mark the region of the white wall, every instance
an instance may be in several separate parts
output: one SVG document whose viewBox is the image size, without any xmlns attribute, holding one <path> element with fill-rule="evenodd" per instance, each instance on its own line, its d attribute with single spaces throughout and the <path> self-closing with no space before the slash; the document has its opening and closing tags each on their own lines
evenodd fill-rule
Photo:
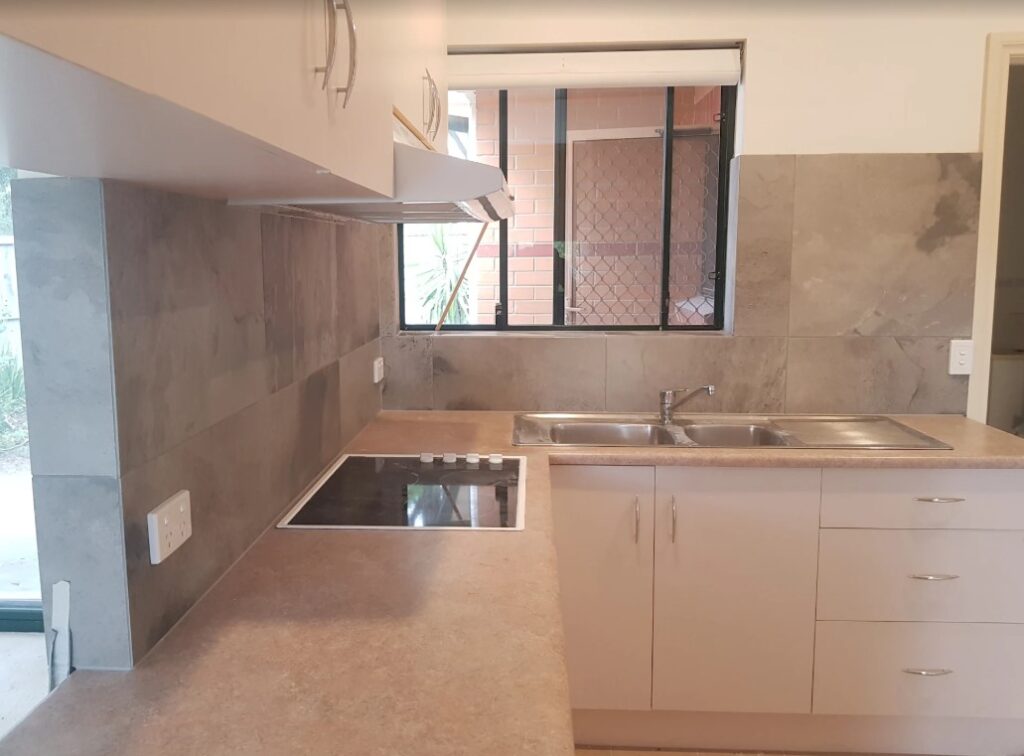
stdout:
<svg viewBox="0 0 1024 756">
<path fill-rule="evenodd" d="M 744 105 L 741 154 L 775 154 L 973 152 L 980 150 L 980 124 L 986 36 L 993 31 L 1024 31 L 1024 2 L 925 0 L 789 0 L 785 2 L 725 0 L 526 0 L 500 3 L 492 0 L 447 0 L 449 45 L 489 45 L 738 40 L 746 41 Z"/>
</svg>

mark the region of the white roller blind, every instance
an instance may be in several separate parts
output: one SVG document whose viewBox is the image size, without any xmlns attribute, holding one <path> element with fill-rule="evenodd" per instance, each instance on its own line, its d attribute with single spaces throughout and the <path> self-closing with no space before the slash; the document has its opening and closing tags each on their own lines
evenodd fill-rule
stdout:
<svg viewBox="0 0 1024 756">
<path fill-rule="evenodd" d="M 739 83 L 741 68 L 739 49 L 673 50 L 604 52 L 455 54 L 448 56 L 448 85 L 450 89 L 483 89 L 529 87 L 581 88 L 592 87 L 667 86 L 700 86 L 733 85 Z"/>
</svg>

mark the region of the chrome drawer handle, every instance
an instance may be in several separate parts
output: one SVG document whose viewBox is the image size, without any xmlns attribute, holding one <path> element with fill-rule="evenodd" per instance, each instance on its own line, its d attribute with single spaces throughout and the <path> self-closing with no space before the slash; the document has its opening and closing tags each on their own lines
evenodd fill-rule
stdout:
<svg viewBox="0 0 1024 756">
<path fill-rule="evenodd" d="M 953 669 L 939 668 L 905 668 L 901 671 L 908 674 L 924 677 L 936 677 L 948 675 L 953 673 Z"/>
<path fill-rule="evenodd" d="M 635 496 L 634 499 L 634 527 L 633 527 L 634 543 L 638 544 L 639 540 L 640 512 L 639 496 Z"/>
<path fill-rule="evenodd" d="M 351 4 L 352 0 L 333 0 L 336 11 L 341 10 L 345 11 L 349 46 L 349 65 L 345 87 L 335 87 L 335 93 L 344 95 L 342 102 L 342 109 L 346 108 L 353 91 L 356 79 L 358 58 L 357 53 L 357 32 Z"/>
<path fill-rule="evenodd" d="M 915 497 L 915 501 L 919 502 L 928 503 L 948 504 L 957 503 L 961 503 L 965 501 L 965 498 L 953 497 Z"/>
<path fill-rule="evenodd" d="M 960 576 L 956 574 L 944 574 L 941 573 L 937 574 L 912 574 L 908 576 L 910 579 L 926 581 L 948 581 L 958 579 Z"/>
<path fill-rule="evenodd" d="M 671 542 L 675 543 L 676 539 L 677 525 L 677 507 L 675 494 L 671 498 Z"/>
</svg>

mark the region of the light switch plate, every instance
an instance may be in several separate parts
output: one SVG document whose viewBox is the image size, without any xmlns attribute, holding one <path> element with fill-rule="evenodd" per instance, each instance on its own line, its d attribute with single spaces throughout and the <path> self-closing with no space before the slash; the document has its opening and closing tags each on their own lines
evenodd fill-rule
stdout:
<svg viewBox="0 0 1024 756">
<path fill-rule="evenodd" d="M 167 559 L 169 555 L 179 548 L 192 534 L 190 507 L 190 495 L 187 489 L 178 492 L 147 514 L 151 563 L 158 564 Z"/>
<path fill-rule="evenodd" d="M 949 360 L 949 375 L 970 375 L 972 371 L 973 357 L 974 352 L 972 340 L 961 340 L 955 339 L 950 341 Z"/>
<path fill-rule="evenodd" d="M 381 383 L 384 379 L 385 368 L 384 357 L 379 357 L 374 359 L 373 364 L 373 382 L 377 384 Z"/>
</svg>

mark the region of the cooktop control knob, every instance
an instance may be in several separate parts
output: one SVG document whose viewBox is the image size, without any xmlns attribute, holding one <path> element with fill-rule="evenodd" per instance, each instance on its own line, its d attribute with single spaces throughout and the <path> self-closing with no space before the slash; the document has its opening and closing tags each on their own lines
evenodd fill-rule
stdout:
<svg viewBox="0 0 1024 756">
<path fill-rule="evenodd" d="M 453 452 L 445 452 L 443 455 L 443 462 L 446 464 L 455 464 L 457 460 L 457 455 Z"/>
<path fill-rule="evenodd" d="M 490 454 L 488 458 L 489 464 L 493 466 L 501 466 L 503 463 L 503 456 L 500 454 Z"/>
<path fill-rule="evenodd" d="M 471 465 L 475 465 L 479 464 L 480 460 L 480 455 L 476 453 L 466 453 L 466 463 Z"/>
<path fill-rule="evenodd" d="M 420 453 L 420 461 L 423 463 L 432 463 L 434 460 L 434 455 L 431 453 Z"/>
</svg>

